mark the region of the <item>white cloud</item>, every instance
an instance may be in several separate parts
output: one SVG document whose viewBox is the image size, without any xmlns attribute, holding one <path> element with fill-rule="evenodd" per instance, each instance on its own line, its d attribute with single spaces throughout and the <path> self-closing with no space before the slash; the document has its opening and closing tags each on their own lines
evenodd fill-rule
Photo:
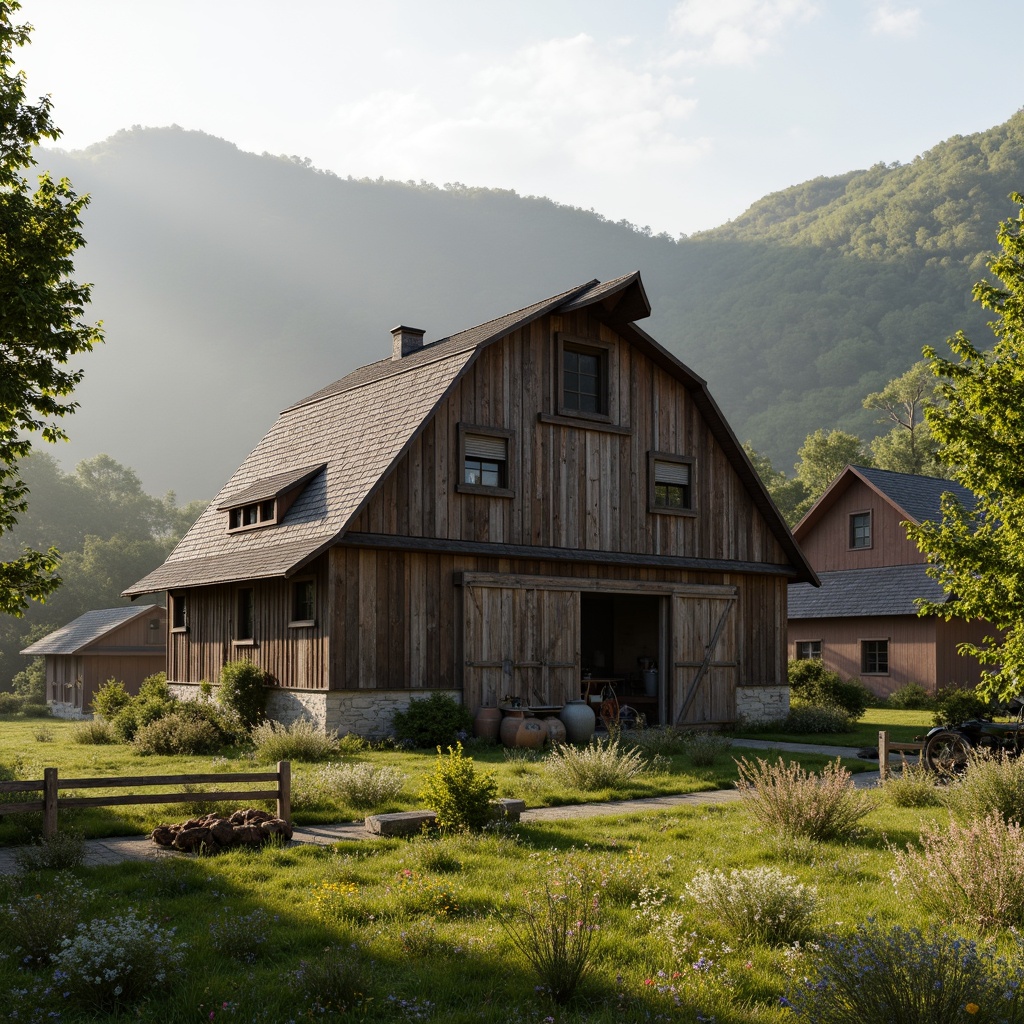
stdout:
<svg viewBox="0 0 1024 1024">
<path fill-rule="evenodd" d="M 921 22 L 921 9 L 916 7 L 906 8 L 897 8 L 884 2 L 869 13 L 869 22 L 871 30 L 874 34 L 901 36 L 907 37 L 915 35 Z"/>
<path fill-rule="evenodd" d="M 675 56 L 676 62 L 734 65 L 748 64 L 768 50 L 789 25 L 809 19 L 818 12 L 814 0 L 680 0 L 670 17 L 670 31 L 682 40 L 683 47 Z"/>
</svg>

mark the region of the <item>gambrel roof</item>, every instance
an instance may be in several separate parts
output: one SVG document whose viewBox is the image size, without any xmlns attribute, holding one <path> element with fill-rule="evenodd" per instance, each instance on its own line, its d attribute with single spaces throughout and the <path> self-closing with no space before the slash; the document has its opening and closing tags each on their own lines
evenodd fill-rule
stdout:
<svg viewBox="0 0 1024 1024">
<path fill-rule="evenodd" d="M 133 620 L 155 610 L 164 611 L 160 605 L 146 605 L 92 610 L 87 612 L 19 652 L 24 655 L 65 655 L 81 653 L 84 649 Z"/>
<path fill-rule="evenodd" d="M 706 383 L 632 322 L 651 313 L 638 271 L 604 283 L 593 280 L 478 326 L 434 342 L 398 359 L 388 358 L 364 366 L 282 411 L 276 423 L 162 565 L 124 592 L 132 596 L 173 588 L 292 576 L 342 536 L 483 349 L 547 314 L 587 307 L 685 385 L 790 560 L 779 570 L 814 583 L 818 581 L 706 387 Z M 320 465 L 278 525 L 227 533 L 223 509 L 245 496 L 267 492 L 271 483 Z"/>
<path fill-rule="evenodd" d="M 815 588 L 807 584 L 791 584 L 788 588 L 788 616 L 790 620 L 815 619 L 821 618 L 918 615 L 917 599 L 924 599 L 930 602 L 943 602 L 947 596 L 941 585 L 927 575 L 928 565 L 921 563 L 825 572 L 820 573 L 821 587 Z"/>
<path fill-rule="evenodd" d="M 944 493 L 950 493 L 966 508 L 973 509 L 976 499 L 971 492 L 956 482 L 939 478 L 895 472 L 867 467 L 848 465 L 832 482 L 822 495 L 794 528 L 793 533 L 798 539 L 817 523 L 838 498 L 857 480 L 863 482 L 897 510 L 903 519 L 919 524 L 926 521 L 941 522 L 941 499 Z"/>
</svg>

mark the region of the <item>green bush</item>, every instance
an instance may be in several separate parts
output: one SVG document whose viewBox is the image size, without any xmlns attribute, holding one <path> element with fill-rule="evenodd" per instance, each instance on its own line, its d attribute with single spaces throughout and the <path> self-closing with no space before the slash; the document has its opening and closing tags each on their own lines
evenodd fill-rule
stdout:
<svg viewBox="0 0 1024 1024">
<path fill-rule="evenodd" d="M 8 692 L 0 692 L 0 715 L 11 715 L 16 714 L 22 710 L 22 699 L 15 694 Z"/>
<path fill-rule="evenodd" d="M 136 732 L 131 743 L 138 754 L 190 755 L 215 753 L 225 744 L 225 737 L 214 723 L 202 718 L 189 715 L 182 706 L 140 727 Z"/>
<path fill-rule="evenodd" d="M 395 712 L 393 719 L 393 730 L 396 738 L 410 743 L 416 747 L 427 748 L 447 745 L 465 738 L 472 726 L 472 717 L 467 709 L 447 694 L 435 692 L 425 699 L 412 700 L 407 710 Z"/>
<path fill-rule="evenodd" d="M 100 718 L 96 718 L 91 720 L 82 722 L 75 727 L 71 735 L 72 742 L 84 745 L 102 745 L 115 743 L 116 739 L 113 729 L 110 723 Z"/>
<path fill-rule="evenodd" d="M 899 710 L 931 710 L 935 708 L 935 700 L 923 687 L 918 684 L 911 682 L 903 685 L 888 696 L 886 703 L 887 707 Z"/>
<path fill-rule="evenodd" d="M 835 705 L 844 709 L 853 720 L 860 719 L 875 698 L 873 694 L 860 681 L 852 680 L 843 682 L 838 673 L 828 670 L 819 659 L 799 659 L 789 662 L 788 675 L 792 695 L 804 703 L 825 706 Z"/>
<path fill-rule="evenodd" d="M 567 744 L 558 745 L 551 753 L 545 763 L 545 770 L 558 785 L 581 791 L 591 791 L 624 785 L 636 776 L 650 770 L 652 766 L 636 747 L 621 748 L 619 739 L 603 741 L 594 738 L 587 747 L 577 747 Z"/>
<path fill-rule="evenodd" d="M 461 742 L 449 748 L 447 756 L 437 747 L 438 758 L 433 772 L 427 778 L 420 797 L 436 814 L 437 827 L 444 832 L 479 831 L 491 821 L 491 804 L 497 793 L 497 786 L 492 773 L 478 773 L 472 759 L 464 756 Z"/>
<path fill-rule="evenodd" d="M 853 730 L 853 724 L 846 710 L 838 705 L 809 703 L 797 700 L 792 702 L 788 716 L 782 723 L 781 730 L 792 733 L 818 733 L 825 734 L 849 732 Z"/>
<path fill-rule="evenodd" d="M 251 735 L 258 761 L 271 763 L 284 760 L 306 762 L 326 761 L 338 755 L 338 744 L 336 733 L 326 733 L 306 718 L 301 718 L 288 725 L 274 721 L 265 721 L 254 728 Z"/>
<path fill-rule="evenodd" d="M 22 705 L 20 713 L 23 718 L 45 718 L 50 717 L 51 713 L 49 705 L 45 703 L 26 702 Z"/>
<path fill-rule="evenodd" d="M 266 691 L 267 677 L 264 671 L 246 658 L 226 663 L 222 668 L 218 693 L 218 699 L 222 706 L 238 719 L 246 729 L 251 729 L 265 719 Z"/>
<path fill-rule="evenodd" d="M 943 801 L 955 819 L 964 823 L 979 819 L 996 812 L 1004 821 L 1024 826 L 1024 759 L 1010 756 L 1003 752 L 993 755 L 986 751 L 972 751 L 963 776 L 954 779 L 945 789 Z"/>
<path fill-rule="evenodd" d="M 935 724 L 939 726 L 954 726 L 966 721 L 986 716 L 990 711 L 989 703 L 974 689 L 966 687 L 947 687 L 939 692 L 936 702 Z"/>
<path fill-rule="evenodd" d="M 37 657 L 32 660 L 27 668 L 15 674 L 12 680 L 12 690 L 27 703 L 45 704 L 46 700 L 46 684 L 45 657 Z"/>
<path fill-rule="evenodd" d="M 123 682 L 110 678 L 99 687 L 91 703 L 92 709 L 108 722 L 112 722 L 119 712 L 129 704 L 132 698 L 128 693 Z"/>
</svg>

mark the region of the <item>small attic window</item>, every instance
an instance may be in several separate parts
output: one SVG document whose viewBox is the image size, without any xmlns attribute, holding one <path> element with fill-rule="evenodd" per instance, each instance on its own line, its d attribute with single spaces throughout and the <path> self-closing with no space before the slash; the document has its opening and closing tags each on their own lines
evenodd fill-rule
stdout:
<svg viewBox="0 0 1024 1024">
<path fill-rule="evenodd" d="M 306 486 L 325 466 L 321 465 L 282 472 L 247 485 L 218 507 L 218 511 L 227 511 L 227 529 L 229 533 L 245 531 L 280 524 L 290 508 L 302 493 Z"/>
</svg>

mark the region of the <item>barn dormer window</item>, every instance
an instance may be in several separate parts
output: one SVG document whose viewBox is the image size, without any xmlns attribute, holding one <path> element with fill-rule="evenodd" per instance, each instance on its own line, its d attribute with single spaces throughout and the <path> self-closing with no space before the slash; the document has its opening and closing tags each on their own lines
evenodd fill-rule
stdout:
<svg viewBox="0 0 1024 1024">
<path fill-rule="evenodd" d="M 557 355 L 558 385 L 557 411 L 560 415 L 602 420 L 609 420 L 612 411 L 610 398 L 612 387 L 612 357 L 613 347 L 605 343 L 589 340 L 579 340 L 559 334 Z"/>
<path fill-rule="evenodd" d="M 486 426 L 459 424 L 458 433 L 458 458 L 459 476 L 455 491 L 463 493 L 475 493 L 501 497 L 512 497 L 514 493 L 512 474 L 512 449 L 514 437 L 512 431 Z"/>
<path fill-rule="evenodd" d="M 241 488 L 217 508 L 221 511 L 227 511 L 227 532 L 240 532 L 279 524 L 310 481 L 325 467 L 321 465 L 282 472 L 259 480 Z"/>
</svg>

